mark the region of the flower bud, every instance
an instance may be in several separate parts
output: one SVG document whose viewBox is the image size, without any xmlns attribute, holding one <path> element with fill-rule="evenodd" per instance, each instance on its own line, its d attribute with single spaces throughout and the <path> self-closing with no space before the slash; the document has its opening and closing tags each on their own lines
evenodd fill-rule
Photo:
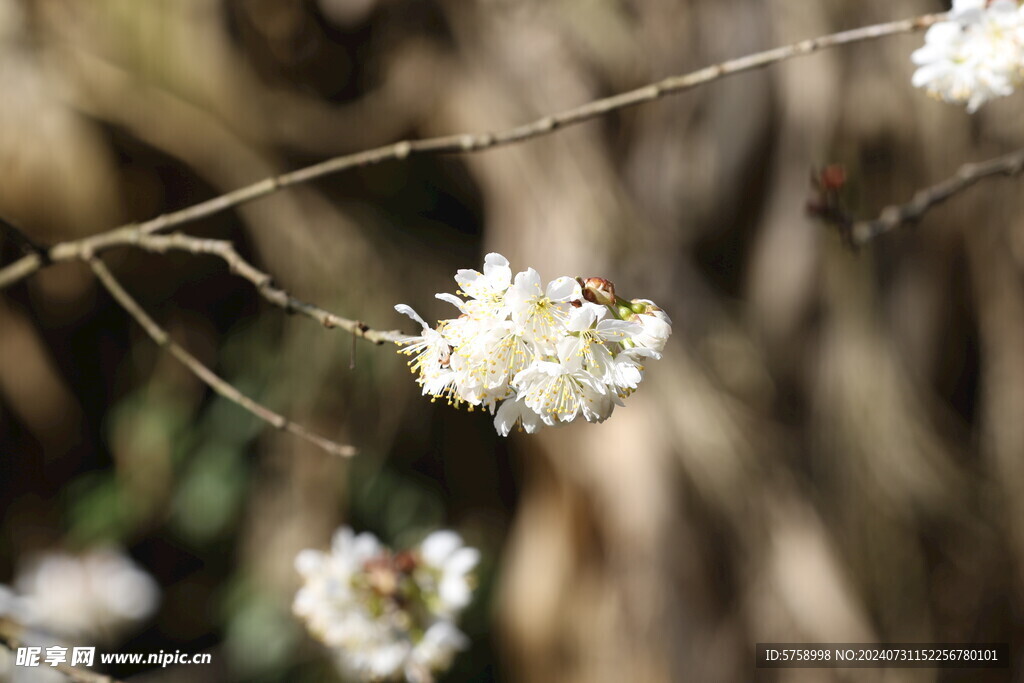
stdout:
<svg viewBox="0 0 1024 683">
<path fill-rule="evenodd" d="M 614 284 L 608 280 L 596 277 L 592 277 L 579 280 L 583 291 L 583 295 L 586 300 L 590 302 L 608 306 L 613 306 L 616 302 L 616 297 Z"/>
<path fill-rule="evenodd" d="M 660 353 L 664 348 L 672 330 L 672 322 L 668 315 L 659 307 L 649 300 L 641 299 L 635 299 L 630 302 L 633 311 L 638 312 L 628 319 L 640 323 L 643 327 L 643 331 L 633 339 L 637 345 Z"/>
</svg>

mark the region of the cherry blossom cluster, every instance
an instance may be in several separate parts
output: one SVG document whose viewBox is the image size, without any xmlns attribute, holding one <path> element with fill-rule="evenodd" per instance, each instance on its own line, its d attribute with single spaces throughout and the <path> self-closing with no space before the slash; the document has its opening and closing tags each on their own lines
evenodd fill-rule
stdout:
<svg viewBox="0 0 1024 683">
<path fill-rule="evenodd" d="M 453 305 L 461 314 L 431 327 L 410 307 L 402 303 L 395 308 L 421 325 L 421 334 L 399 341 L 424 395 L 445 399 L 453 406 L 483 407 L 495 415 L 495 429 L 504 437 L 517 425 L 531 434 L 544 425 L 557 426 L 582 418 L 590 422 L 602 422 L 637 388 L 644 375 L 644 363 L 659 358 L 671 332 L 671 319 L 650 300 L 636 299 L 628 301 L 617 296 L 613 284 L 605 279 L 560 277 L 544 285 L 537 271 L 530 268 L 513 276 L 508 260 L 499 254 L 487 254 L 482 271 L 460 270 L 456 276 L 460 296 L 442 292 L 436 297 Z"/>
<path fill-rule="evenodd" d="M 15 579 L 13 589 L 0 585 L 0 616 L 10 616 L 25 626 L 56 636 L 73 640 L 95 640 L 111 642 L 124 635 L 151 615 L 159 604 L 160 590 L 153 578 L 124 553 L 112 548 L 97 548 L 79 556 L 57 551 L 37 556 L 29 561 Z"/>
<path fill-rule="evenodd" d="M 1009 95 L 1024 82 L 1024 10 L 1016 0 L 953 0 L 953 7 L 946 20 L 933 25 L 926 34 L 925 45 L 913 53 L 912 60 L 919 66 L 913 77 L 913 85 L 924 89 L 932 96 L 948 102 L 964 105 L 972 113 L 989 100 Z"/>
<path fill-rule="evenodd" d="M 430 533 L 415 549 L 394 553 L 370 533 L 356 534 L 346 526 L 336 532 L 329 552 L 305 550 L 296 557 L 296 568 L 305 581 L 295 597 L 292 610 L 305 621 L 311 633 L 334 650 L 336 664 L 345 677 L 363 681 L 402 680 L 417 683 L 432 681 L 435 673 L 448 669 L 457 653 L 468 646 L 468 638 L 455 626 L 459 615 L 471 600 L 473 585 L 471 572 L 480 560 L 478 551 L 465 545 L 457 533 L 445 530 Z"/>
</svg>

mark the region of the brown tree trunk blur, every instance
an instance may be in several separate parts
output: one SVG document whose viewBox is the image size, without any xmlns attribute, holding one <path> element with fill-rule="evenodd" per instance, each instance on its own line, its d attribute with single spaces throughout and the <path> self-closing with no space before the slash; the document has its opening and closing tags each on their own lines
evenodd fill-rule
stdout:
<svg viewBox="0 0 1024 683">
<path fill-rule="evenodd" d="M 481 154 L 388 165 L 281 193 L 195 231 L 239 238 L 264 268 L 296 295 L 385 329 L 399 324 L 391 305 L 413 303 L 430 319 L 446 314 L 432 292 L 451 290 L 449 276 L 494 250 L 550 279 L 560 275 L 606 276 L 626 298 L 652 298 L 672 315 L 675 336 L 637 394 L 607 422 L 510 437 L 506 448 L 525 473 L 503 551 L 493 611 L 502 671 L 512 680 L 592 683 L 751 680 L 756 642 L 1018 642 L 1023 635 L 1024 507 L 1024 194 L 1010 181 L 992 181 L 930 213 L 924 222 L 852 253 L 830 229 L 804 215 L 812 169 L 836 161 L 848 169 L 852 207 L 864 218 L 953 173 L 962 162 L 992 157 L 1024 143 L 1019 96 L 990 104 L 973 117 L 912 90 L 910 54 L 922 37 L 896 37 L 792 60 L 534 140 Z M 0 194 L 0 214 L 14 216 L 41 240 L 61 239 L 180 206 L 288 168 L 408 136 L 491 131 L 729 58 L 825 33 L 944 9 L 926 0 L 600 0 L 505 0 L 257 2 L 213 0 L 149 3 L 42 0 L 22 7 L 39 45 L 3 36 L 0 77 L 23 88 L 28 115 L 0 106 L 0 160 L 18 186 Z M 471 506 L 508 481 L 489 424 L 430 409 L 389 349 L 358 348 L 351 372 L 349 340 L 290 319 L 270 324 L 275 345 L 259 358 L 264 394 L 310 425 L 367 449 L 369 462 L 418 467 L 429 452 L 451 516 L 472 518 Z M 0 396 L 42 452 L 62 452 L 87 417 L 41 332 L 79 324 L 96 294 L 85 271 L 63 268 L 44 272 L 0 308 L 0 347 L 25 361 L 0 364 Z M 287 608 L 295 550 L 320 544 L 343 514 L 349 470 L 273 435 L 264 438 L 237 555 Z M 142 296 L 161 302 L 209 269 L 190 261 L 153 263 L 130 253 L 112 259 Z M 863 676 L 826 670 L 777 670 L 764 680 L 977 680 L 969 670 L 870 670 Z M 191 341 L 216 357 L 231 321 L 216 330 L 196 326 Z M 22 146 L 37 120 L 61 156 Z M 57 173 L 76 182 L 41 182 Z"/>
</svg>

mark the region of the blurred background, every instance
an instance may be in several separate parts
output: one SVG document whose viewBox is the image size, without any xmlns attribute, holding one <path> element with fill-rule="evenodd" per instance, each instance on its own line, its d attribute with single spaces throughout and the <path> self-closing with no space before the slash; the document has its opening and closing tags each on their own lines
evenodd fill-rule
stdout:
<svg viewBox="0 0 1024 683">
<path fill-rule="evenodd" d="M 642 387 L 608 422 L 498 439 L 487 415 L 455 411 L 420 397 L 402 356 L 271 308 L 214 258 L 117 251 L 103 256 L 124 284 L 184 347 L 251 396 L 362 453 L 344 461 L 271 429 L 212 393 L 146 337 L 79 263 L 50 268 L 0 294 L 0 582 L 9 584 L 41 552 L 118 546 L 157 580 L 162 596 L 156 611 L 107 650 L 210 652 L 211 667 L 113 668 L 110 674 L 139 681 L 320 681 L 336 676 L 325 651 L 290 614 L 297 550 L 323 547 L 343 522 L 405 547 L 436 527 L 454 528 L 484 553 L 477 598 L 461 623 L 473 641 L 444 681 L 970 681 L 1020 678 L 1015 670 L 754 670 L 755 642 L 1023 642 L 1024 613 L 1024 195 L 1013 181 L 989 182 L 856 254 L 804 213 L 811 169 L 835 161 L 849 169 L 849 204 L 863 218 L 951 174 L 964 161 L 986 159 L 1024 144 L 1020 94 L 968 116 L 909 87 L 918 34 L 842 48 L 740 76 L 524 144 L 475 155 L 414 158 L 323 179 L 186 227 L 191 234 L 228 239 L 295 296 L 379 328 L 413 328 L 391 306 L 408 302 L 431 320 L 451 314 L 432 294 L 452 290 L 455 269 L 479 266 L 486 251 L 503 252 L 516 270 L 609 278 L 626 298 L 653 298 L 674 318 L 674 338 Z M 43 244 L 72 239 L 186 206 L 269 175 L 395 140 L 502 128 L 723 59 L 837 30 L 947 9 L 943 1 L 903 0 L 0 0 L 0 213 Z M 19 255 L 13 244 L 1 244 L 4 264 Z"/>
</svg>

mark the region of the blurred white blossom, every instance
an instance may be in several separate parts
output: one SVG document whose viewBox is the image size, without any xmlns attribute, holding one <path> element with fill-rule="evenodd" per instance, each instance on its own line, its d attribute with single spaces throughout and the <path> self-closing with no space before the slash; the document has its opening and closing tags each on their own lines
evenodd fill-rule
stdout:
<svg viewBox="0 0 1024 683">
<path fill-rule="evenodd" d="M 455 532 L 444 530 L 431 533 L 421 544 L 419 553 L 422 563 L 417 569 L 416 581 L 427 596 L 436 596 L 436 602 L 431 607 L 437 614 L 448 617 L 456 616 L 470 603 L 472 592 L 470 573 L 479 562 L 479 553 L 476 549 L 464 546 L 461 537 Z"/>
<path fill-rule="evenodd" d="M 455 306 L 461 314 L 432 328 L 409 305 L 401 304 L 394 308 L 421 325 L 421 333 L 400 342 L 424 395 L 445 399 L 452 406 L 484 407 L 495 415 L 495 429 L 505 437 L 516 425 L 531 434 L 544 425 L 554 426 L 569 423 L 581 417 L 590 422 L 603 422 L 642 381 L 645 361 L 659 358 L 671 333 L 671 319 L 651 301 L 643 299 L 628 301 L 617 296 L 613 284 L 605 279 L 560 277 L 546 284 L 532 267 L 513 276 L 508 260 L 499 254 L 487 254 L 482 272 L 462 269 L 455 275 L 459 296 L 440 292 L 436 297 Z"/>
<path fill-rule="evenodd" d="M 16 616 L 26 625 L 45 632 L 75 640 L 113 640 L 154 613 L 159 600 L 159 588 L 153 578 L 128 557 L 117 550 L 102 548 L 78 556 L 60 552 L 50 552 L 32 559 L 19 573 L 14 584 L 19 595 L 14 603 Z"/>
<path fill-rule="evenodd" d="M 927 32 L 924 46 L 914 52 L 912 58 L 918 68 L 913 77 L 913 85 L 924 89 L 932 96 L 948 102 L 964 105 L 972 113 L 989 100 L 1011 94 L 1024 80 L 1024 10 L 1016 0 L 955 0 L 947 20 L 933 25 Z"/>
<path fill-rule="evenodd" d="M 9 617 L 17 621 L 24 612 L 23 602 L 21 598 L 14 593 L 9 587 L 0 584 L 0 617 Z"/>
<path fill-rule="evenodd" d="M 435 673 L 447 669 L 457 653 L 468 645 L 468 640 L 454 623 L 470 601 L 473 587 L 471 572 L 479 561 L 479 552 L 464 545 L 460 535 L 450 531 L 435 531 L 414 549 L 396 553 L 382 545 L 371 533 L 356 534 L 345 526 L 336 532 L 330 552 L 303 550 L 296 558 L 296 568 L 305 581 L 295 597 L 293 609 L 316 637 L 335 650 L 338 669 L 360 680 L 395 680 L 403 677 L 413 683 L 427 683 Z"/>
</svg>

